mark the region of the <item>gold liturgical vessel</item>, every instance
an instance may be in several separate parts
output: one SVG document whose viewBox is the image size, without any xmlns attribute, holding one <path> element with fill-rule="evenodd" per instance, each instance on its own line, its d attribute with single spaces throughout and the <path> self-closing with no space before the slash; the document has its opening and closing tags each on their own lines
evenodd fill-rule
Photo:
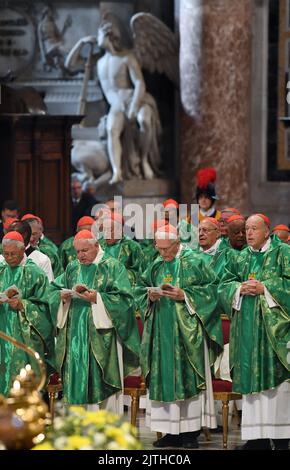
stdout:
<svg viewBox="0 0 290 470">
<path fill-rule="evenodd" d="M 40 379 L 37 378 L 29 363 L 24 367 L 16 377 L 12 387 L 7 398 L 0 394 L 0 442 L 2 442 L 7 450 L 22 450 L 29 449 L 35 445 L 40 443 L 45 437 L 44 431 L 47 425 L 50 424 L 50 417 L 46 403 L 43 401 L 39 392 L 45 384 L 46 376 L 45 366 L 38 353 L 32 349 L 0 331 L 0 338 L 5 340 L 11 343 L 15 346 L 25 351 L 37 361 L 40 371 Z"/>
</svg>

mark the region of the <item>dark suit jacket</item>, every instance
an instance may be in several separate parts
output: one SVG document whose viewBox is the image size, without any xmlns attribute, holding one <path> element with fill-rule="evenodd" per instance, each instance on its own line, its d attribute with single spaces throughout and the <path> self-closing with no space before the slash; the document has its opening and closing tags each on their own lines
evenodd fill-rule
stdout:
<svg viewBox="0 0 290 470">
<path fill-rule="evenodd" d="M 78 220 L 82 217 L 86 215 L 92 216 L 91 215 L 91 210 L 94 205 L 98 203 L 97 202 L 90 194 L 83 192 L 81 198 L 78 203 L 76 203 L 72 202 L 72 224 L 73 232 L 75 233 Z"/>
</svg>

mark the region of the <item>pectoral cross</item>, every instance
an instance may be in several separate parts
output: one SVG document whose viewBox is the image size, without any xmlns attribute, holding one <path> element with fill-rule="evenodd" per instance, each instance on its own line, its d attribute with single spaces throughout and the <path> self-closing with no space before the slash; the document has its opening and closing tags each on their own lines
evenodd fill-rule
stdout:
<svg viewBox="0 0 290 470">
<path fill-rule="evenodd" d="M 164 278 L 164 280 L 163 278 L 164 283 L 169 284 L 173 281 L 173 276 L 171 274 L 167 274 Z"/>
<path fill-rule="evenodd" d="M 256 273 L 254 272 L 250 273 L 249 272 L 248 279 L 249 280 L 255 280 L 256 278 Z"/>
</svg>

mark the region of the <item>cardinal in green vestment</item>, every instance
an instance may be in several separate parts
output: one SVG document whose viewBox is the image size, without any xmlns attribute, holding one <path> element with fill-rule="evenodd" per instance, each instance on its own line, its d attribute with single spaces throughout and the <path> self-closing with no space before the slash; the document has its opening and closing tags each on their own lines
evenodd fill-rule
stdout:
<svg viewBox="0 0 290 470">
<path fill-rule="evenodd" d="M 196 407 L 192 413 L 199 416 L 201 412 L 198 400 L 199 395 L 206 390 L 208 394 L 212 394 L 209 363 L 213 363 L 217 355 L 221 352 L 223 345 L 220 315 L 216 312 L 217 300 L 217 289 L 215 273 L 205 264 L 200 255 L 182 247 L 177 235 L 177 229 L 169 224 L 159 228 L 155 235 L 157 248 L 161 254 L 141 277 L 142 285 L 136 288 L 136 301 L 144 321 L 144 328 L 141 347 L 140 362 L 149 392 L 151 406 L 159 402 L 156 421 L 152 427 L 153 413 L 151 409 L 151 429 L 167 433 L 165 437 L 153 444 L 158 448 L 170 445 L 188 447 L 196 444 L 195 437 L 190 431 L 198 431 L 201 426 L 201 419 L 191 419 L 188 413 L 193 401 Z M 172 415 L 169 408 L 167 416 L 168 426 L 162 416 L 163 410 L 168 404 L 172 409 Z M 181 422 L 183 403 L 188 409 Z M 178 427 L 172 424 L 173 420 L 179 421 Z M 209 423 L 209 427 L 215 427 L 216 423 Z M 176 406 L 181 410 L 176 416 Z M 171 405 L 176 404 L 174 412 Z"/>
<path fill-rule="evenodd" d="M 58 367 L 62 377 L 64 401 L 69 404 L 99 404 L 121 391 L 123 386 L 123 377 L 129 375 L 138 367 L 139 359 L 140 339 L 134 312 L 132 291 L 125 268 L 116 259 L 105 255 L 90 230 L 82 230 L 75 235 L 74 244 L 78 258 L 68 265 L 65 272 L 55 280 L 51 287 L 51 301 L 53 306 L 54 316 L 58 329 L 56 348 Z"/>
<path fill-rule="evenodd" d="M 58 250 L 58 254 L 63 270 L 65 270 L 67 265 L 71 262 L 76 259 L 76 252 L 74 246 L 74 236 L 73 236 L 63 241 Z M 90 230 L 95 221 L 92 217 L 88 216 L 83 216 L 78 220 L 77 225 L 77 233 L 82 230 Z"/>
<path fill-rule="evenodd" d="M 0 330 L 36 351 L 44 361 L 47 367 L 47 375 L 54 371 L 54 330 L 48 302 L 48 279 L 42 270 L 26 257 L 25 252 L 24 239 L 20 233 L 13 231 L 6 234 L 3 239 L 3 251 L 4 261 L 0 263 L 0 292 L 6 295 L 0 303 Z M 0 394 L 7 395 L 15 377 L 27 363 L 31 363 L 38 376 L 38 369 L 36 365 L 28 354 L 0 338 Z"/>
<path fill-rule="evenodd" d="M 126 269 L 131 286 L 135 286 L 138 282 L 143 261 L 142 251 L 138 243 L 123 234 L 123 217 L 118 213 L 114 212 L 104 217 L 103 224 L 103 238 L 100 243 L 106 255 L 108 255 L 119 261 Z"/>
<path fill-rule="evenodd" d="M 270 237 L 269 219 L 262 214 L 255 214 L 247 219 L 246 232 L 248 247 L 241 251 L 238 256 L 229 260 L 219 286 L 219 297 L 224 310 L 231 319 L 230 342 L 230 365 L 234 391 L 245 395 L 243 406 L 242 439 L 249 440 L 248 447 L 255 445 L 249 441 L 267 438 L 277 439 L 290 437 L 290 371 L 289 356 L 290 334 L 290 248 L 275 236 Z M 255 414 L 253 410 L 260 399 L 259 411 Z M 266 402 L 273 393 L 277 394 L 270 402 Z M 268 415 L 275 410 L 276 415 Z"/>
</svg>

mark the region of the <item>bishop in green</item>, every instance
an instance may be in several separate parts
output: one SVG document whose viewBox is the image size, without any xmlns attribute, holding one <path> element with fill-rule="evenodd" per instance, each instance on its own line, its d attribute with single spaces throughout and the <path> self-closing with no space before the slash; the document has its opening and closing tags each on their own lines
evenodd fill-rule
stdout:
<svg viewBox="0 0 290 470">
<path fill-rule="evenodd" d="M 41 269 L 26 257 L 23 238 L 20 233 L 13 231 L 3 237 L 3 251 L 4 261 L 0 263 L 0 293 L 11 287 L 16 287 L 15 297 L 9 297 L 13 292 L 8 293 L 8 299 L 0 304 L 0 330 L 38 352 L 47 366 L 47 375 L 54 371 L 54 330 L 51 318 L 48 300 L 48 279 Z M 31 363 L 37 375 L 38 367 L 25 352 L 5 341 L 0 339 L 0 394 L 7 395 L 15 377 L 27 363 Z"/>
<path fill-rule="evenodd" d="M 213 403 L 210 370 L 210 365 L 221 351 L 223 345 L 220 316 L 216 313 L 217 289 L 215 275 L 206 265 L 200 255 L 182 247 L 177 236 L 177 229 L 169 224 L 160 228 L 155 234 L 157 247 L 160 255 L 142 276 L 142 285 L 135 290 L 139 309 L 144 320 L 144 327 L 140 358 L 142 369 L 149 392 L 148 423 L 153 431 L 166 432 L 166 438 L 155 443 L 156 447 L 187 445 L 191 445 L 196 437 L 191 432 L 198 432 L 202 425 L 216 427 L 214 409 L 208 410 L 208 416 L 203 416 L 201 402 L 207 395 L 207 404 Z"/>
<path fill-rule="evenodd" d="M 219 286 L 220 301 L 225 311 L 231 317 L 230 350 L 230 364 L 233 383 L 233 391 L 243 394 L 242 440 L 252 441 L 269 438 L 274 439 L 286 439 L 290 437 L 290 372 L 289 355 L 290 333 L 290 251 L 289 246 L 280 242 L 276 236 L 270 237 L 268 218 L 261 214 L 256 214 L 248 218 L 246 225 L 246 232 L 248 247 L 241 251 L 238 257 L 229 260 Z"/>
<path fill-rule="evenodd" d="M 112 257 L 104 255 L 90 231 L 82 230 L 75 237 L 74 245 L 77 253 L 77 259 L 68 265 L 65 272 L 57 278 L 51 287 L 55 319 L 58 329 L 57 343 L 56 347 L 58 367 L 62 377 L 64 401 L 69 404 L 95 404 L 121 412 L 120 397 L 123 385 L 123 377 L 129 374 L 138 367 L 138 358 L 140 346 L 139 334 L 133 308 L 133 297 L 131 288 L 125 268 Z M 87 291 L 76 296 L 62 289 L 72 289 L 80 285 L 85 286 Z M 114 398 L 116 403 L 112 407 L 108 404 L 110 398 Z"/>
</svg>

